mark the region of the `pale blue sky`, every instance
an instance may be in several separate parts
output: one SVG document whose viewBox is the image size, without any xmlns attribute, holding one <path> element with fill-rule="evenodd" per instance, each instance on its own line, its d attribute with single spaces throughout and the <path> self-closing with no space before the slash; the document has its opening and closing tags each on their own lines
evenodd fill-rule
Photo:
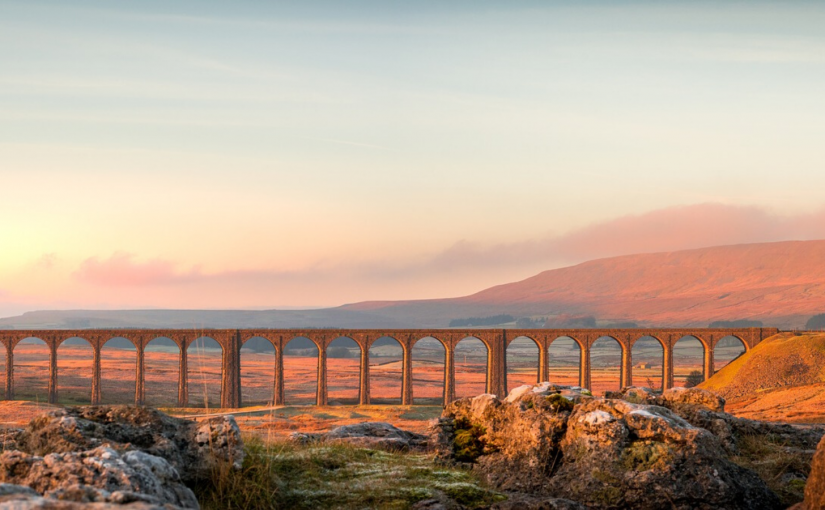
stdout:
<svg viewBox="0 0 825 510">
<path fill-rule="evenodd" d="M 84 260 L 126 253 L 137 263 L 160 259 L 181 272 L 264 271 L 297 274 L 382 263 L 401 274 L 462 241 L 483 247 L 545 239 L 616 218 L 673 206 L 717 202 L 731 206 L 761 206 L 772 214 L 803 215 L 822 208 L 825 185 L 825 4 L 817 2 L 89 2 L 0 1 L 0 174 L 3 190 L 1 235 L 15 247 L 0 255 L 0 293 L 10 302 L 68 302 L 69 295 L 95 295 L 99 306 L 109 303 L 107 296 L 78 290 L 77 269 Z M 416 276 L 415 284 L 390 277 L 358 291 L 318 287 L 299 298 L 287 293 L 231 301 L 238 305 L 333 304 L 357 299 L 458 294 L 573 260 L 548 258 L 449 278 Z M 59 271 L 31 295 L 33 265 L 45 255 Z"/>
</svg>

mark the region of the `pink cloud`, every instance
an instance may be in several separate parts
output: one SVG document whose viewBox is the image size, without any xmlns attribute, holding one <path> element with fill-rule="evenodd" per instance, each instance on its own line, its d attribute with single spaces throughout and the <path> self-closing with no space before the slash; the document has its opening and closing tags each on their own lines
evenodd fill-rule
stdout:
<svg viewBox="0 0 825 510">
<path fill-rule="evenodd" d="M 83 261 L 74 276 L 82 281 L 98 285 L 119 287 L 124 286 L 149 286 L 178 284 L 197 279 L 200 275 L 199 270 L 193 269 L 188 272 L 181 272 L 176 269 L 176 264 L 169 261 L 158 259 L 142 262 L 135 262 L 134 255 L 124 252 L 117 252 L 107 259 L 102 260 L 96 257 L 89 258 Z"/>
<path fill-rule="evenodd" d="M 562 235 L 487 246 L 463 241 L 431 256 L 408 260 L 366 260 L 353 264 L 315 266 L 296 271 L 281 271 L 263 268 L 255 271 L 222 271 L 206 274 L 196 268 L 184 270 L 176 262 L 158 259 L 140 262 L 130 253 L 117 253 L 106 259 L 92 258 L 85 260 L 74 274 L 78 280 L 100 286 L 115 287 L 144 287 L 143 303 L 162 303 L 166 306 L 205 306 L 209 307 L 287 305 L 329 305 L 373 299 L 403 299 L 452 296 L 472 293 L 493 285 L 521 279 L 545 270 L 598 258 L 637 253 L 667 251 L 722 245 L 825 238 L 825 209 L 815 213 L 781 216 L 760 208 L 712 204 L 668 208 L 602 222 Z M 120 294 L 117 299 L 137 299 L 140 293 Z M 167 287 L 161 295 L 155 287 Z"/>
<path fill-rule="evenodd" d="M 459 242 L 431 259 L 432 269 L 456 267 L 513 265 L 541 263 L 551 265 L 576 263 L 592 259 L 630 254 L 674 251 L 714 246 L 793 240 L 825 239 L 825 208 L 814 213 L 788 216 L 776 215 L 758 207 L 738 206 L 709 203 L 655 210 L 644 214 L 626 216 L 592 225 L 560 236 L 554 236 L 486 247 L 464 241 Z"/>
</svg>

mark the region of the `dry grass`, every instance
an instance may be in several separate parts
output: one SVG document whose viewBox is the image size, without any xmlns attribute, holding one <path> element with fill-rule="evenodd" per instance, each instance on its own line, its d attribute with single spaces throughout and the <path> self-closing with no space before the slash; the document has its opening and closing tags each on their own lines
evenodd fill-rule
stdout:
<svg viewBox="0 0 825 510">
<path fill-rule="evenodd" d="M 740 436 L 737 440 L 738 455 L 731 457 L 732 462 L 756 472 L 779 497 L 785 506 L 790 506 L 802 501 L 804 497 L 805 480 L 809 474 L 812 457 L 812 452 L 791 448 L 769 435 Z"/>
<path fill-rule="evenodd" d="M 482 485 L 469 471 L 439 466 L 428 455 L 409 453 L 393 453 L 341 445 L 299 445 L 283 441 L 264 441 L 256 437 L 249 437 L 246 441 L 247 456 L 241 472 L 225 468 L 215 470 L 213 479 L 194 488 L 203 510 L 301 509 L 350 509 L 355 508 L 400 509 L 409 508 L 416 502 L 433 497 L 439 493 L 469 508 L 487 505 L 503 497 Z"/>
</svg>

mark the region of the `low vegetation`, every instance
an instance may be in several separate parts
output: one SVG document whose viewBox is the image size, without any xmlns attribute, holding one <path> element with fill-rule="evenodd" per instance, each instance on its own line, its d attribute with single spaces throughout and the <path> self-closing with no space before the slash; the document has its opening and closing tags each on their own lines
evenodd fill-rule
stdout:
<svg viewBox="0 0 825 510">
<path fill-rule="evenodd" d="M 194 489 L 204 510 L 286 509 L 343 509 L 356 508 L 405 509 L 420 501 L 441 495 L 470 508 L 487 505 L 504 497 L 482 485 L 468 470 L 440 466 L 428 455 L 412 453 L 392 453 L 343 445 L 316 444 L 300 445 L 286 441 L 268 442 L 252 437 L 246 439 L 246 457 L 242 470 L 236 471 L 227 467 L 216 469 L 212 479 Z"/>
<path fill-rule="evenodd" d="M 812 452 L 789 447 L 776 438 L 769 435 L 749 435 L 737 438 L 738 455 L 730 457 L 732 461 L 741 466 L 756 472 L 779 497 L 784 505 L 790 506 L 803 501 L 805 481 L 809 474 L 812 458 Z"/>
</svg>

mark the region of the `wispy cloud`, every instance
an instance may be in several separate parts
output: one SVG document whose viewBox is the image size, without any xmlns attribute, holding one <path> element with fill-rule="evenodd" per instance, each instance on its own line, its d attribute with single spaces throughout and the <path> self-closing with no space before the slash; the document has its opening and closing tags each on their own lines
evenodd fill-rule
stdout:
<svg viewBox="0 0 825 510">
<path fill-rule="evenodd" d="M 159 259 L 155 259 L 144 262 L 136 261 L 133 254 L 122 252 L 118 252 L 103 260 L 97 257 L 88 258 L 82 262 L 75 273 L 75 277 L 82 281 L 98 285 L 112 287 L 153 286 L 177 285 L 195 280 L 203 276 L 197 268 L 182 271 L 178 269 L 176 264 L 170 261 Z"/>
<path fill-rule="evenodd" d="M 480 289 L 478 285 L 502 283 L 537 272 L 597 258 L 630 254 L 680 250 L 722 245 L 793 240 L 825 239 L 825 209 L 813 213 L 781 216 L 758 207 L 746 207 L 710 203 L 667 208 L 607 221 L 561 235 L 490 245 L 461 241 L 439 252 L 418 259 L 402 260 L 375 259 L 343 264 L 313 264 L 303 269 L 284 271 L 263 268 L 259 270 L 230 270 L 206 273 L 195 267 L 186 267 L 173 261 L 158 259 L 142 261 L 135 255 L 121 252 L 104 259 L 95 257 L 85 260 L 74 274 L 79 281 L 105 287 L 180 287 L 183 283 L 223 296 L 244 292 L 252 296 L 287 296 L 299 289 L 310 296 L 314 293 L 340 296 L 341 301 L 372 299 L 384 295 L 391 287 L 403 296 L 405 289 L 426 287 L 432 289 L 432 298 Z"/>
</svg>

